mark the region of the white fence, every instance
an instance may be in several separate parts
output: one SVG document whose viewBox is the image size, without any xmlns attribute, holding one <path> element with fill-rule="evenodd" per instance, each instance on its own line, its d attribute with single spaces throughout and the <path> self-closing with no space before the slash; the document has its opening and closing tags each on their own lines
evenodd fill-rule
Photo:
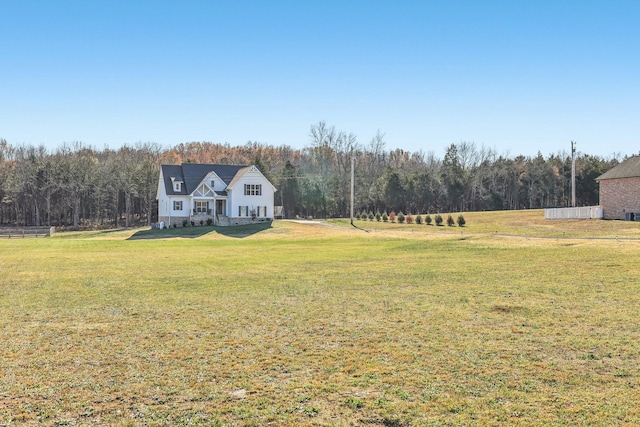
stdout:
<svg viewBox="0 0 640 427">
<path fill-rule="evenodd" d="M 599 206 L 588 206 L 586 207 L 556 208 L 544 209 L 544 215 L 545 219 L 603 219 L 603 209 Z"/>
</svg>

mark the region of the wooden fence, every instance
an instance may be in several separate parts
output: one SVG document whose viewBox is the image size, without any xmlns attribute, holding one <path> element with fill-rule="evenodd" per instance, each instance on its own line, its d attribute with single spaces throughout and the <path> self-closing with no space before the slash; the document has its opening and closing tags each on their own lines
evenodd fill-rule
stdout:
<svg viewBox="0 0 640 427">
<path fill-rule="evenodd" d="M 51 236 L 54 232 L 54 227 L 0 227 L 0 238 L 30 238 L 47 237 Z"/>
</svg>

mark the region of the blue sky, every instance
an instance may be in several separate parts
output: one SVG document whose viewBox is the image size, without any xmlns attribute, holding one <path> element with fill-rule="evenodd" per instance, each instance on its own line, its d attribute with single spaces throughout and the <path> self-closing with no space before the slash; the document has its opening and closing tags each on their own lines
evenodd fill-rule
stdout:
<svg viewBox="0 0 640 427">
<path fill-rule="evenodd" d="M 62 1 L 0 0 L 0 137 L 12 144 L 44 145 L 52 150 L 66 142 L 81 141 L 99 149 L 152 141 L 167 147 L 192 140 L 239 144 L 250 141 L 301 148 L 309 144 L 309 128 L 320 120 L 357 136 L 360 143 L 367 144 L 378 130 L 385 134 L 386 147 L 434 153 L 442 158 L 448 144 L 466 141 L 512 156 L 568 152 L 573 139 L 580 152 L 608 157 L 613 153 L 632 154 L 640 152 L 640 1 L 541 0 L 443 1 L 140 1 L 94 0 Z"/>
</svg>

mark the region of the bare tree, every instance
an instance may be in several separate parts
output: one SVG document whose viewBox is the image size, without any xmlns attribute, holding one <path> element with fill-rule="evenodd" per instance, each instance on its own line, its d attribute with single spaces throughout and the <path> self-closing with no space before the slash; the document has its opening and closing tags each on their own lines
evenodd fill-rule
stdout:
<svg viewBox="0 0 640 427">
<path fill-rule="evenodd" d="M 0 224 L 5 223 L 8 219 L 4 208 L 9 205 L 8 201 L 6 198 L 8 194 L 8 179 L 10 175 L 10 168 L 13 149 L 10 147 L 5 139 L 0 139 Z"/>
<path fill-rule="evenodd" d="M 160 159 L 162 151 L 158 144 L 150 143 L 141 143 L 136 146 L 141 163 L 136 177 L 137 181 L 137 188 L 142 201 L 142 208 L 141 215 L 146 216 L 146 223 L 151 226 L 152 218 L 152 211 L 156 196 L 159 171 Z"/>
<path fill-rule="evenodd" d="M 331 175 L 332 164 L 334 160 L 334 153 L 332 145 L 335 144 L 337 137 L 335 127 L 328 127 L 324 121 L 320 121 L 319 123 L 311 127 L 310 133 L 311 143 L 311 147 L 310 151 L 312 163 L 312 173 L 317 174 L 319 187 L 321 193 L 322 207 L 322 216 L 326 218 L 327 214 L 327 191 L 328 185 Z"/>
<path fill-rule="evenodd" d="M 60 168 L 56 178 L 58 187 L 63 192 L 67 205 L 71 208 L 72 216 L 73 228 L 78 229 L 80 220 L 81 206 L 82 199 L 89 194 L 98 162 L 97 157 L 92 149 L 84 146 L 79 142 L 75 142 L 70 146 L 65 144 L 57 150 L 58 162 Z"/>
</svg>

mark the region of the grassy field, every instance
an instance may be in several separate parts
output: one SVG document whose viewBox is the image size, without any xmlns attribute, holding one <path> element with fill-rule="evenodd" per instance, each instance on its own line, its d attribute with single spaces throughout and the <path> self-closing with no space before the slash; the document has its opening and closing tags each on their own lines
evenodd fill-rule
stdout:
<svg viewBox="0 0 640 427">
<path fill-rule="evenodd" d="M 424 425 L 636 425 L 640 423 L 640 269 L 638 261 L 640 224 L 615 221 L 543 221 L 541 211 L 466 213 L 467 228 L 356 222 L 369 233 L 348 226 L 348 221 L 333 221 L 331 227 L 287 222 L 227 229 L 199 227 L 182 230 L 122 230 L 57 234 L 48 239 L 0 239 L 0 425 L 241 425 L 403 426 Z"/>
</svg>

